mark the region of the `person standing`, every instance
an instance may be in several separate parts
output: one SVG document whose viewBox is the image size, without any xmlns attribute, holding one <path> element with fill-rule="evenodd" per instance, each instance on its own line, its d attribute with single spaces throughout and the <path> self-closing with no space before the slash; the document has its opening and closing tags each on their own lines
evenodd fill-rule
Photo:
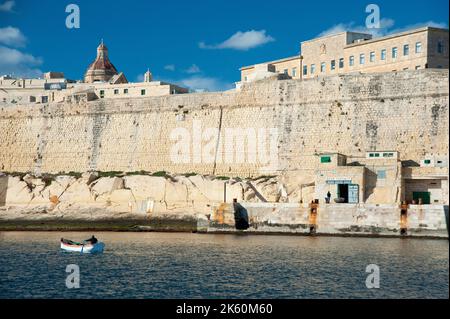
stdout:
<svg viewBox="0 0 450 319">
<path fill-rule="evenodd" d="M 326 198 L 326 203 L 330 203 L 331 198 L 331 194 L 330 191 L 328 191 L 325 200 Z"/>
</svg>

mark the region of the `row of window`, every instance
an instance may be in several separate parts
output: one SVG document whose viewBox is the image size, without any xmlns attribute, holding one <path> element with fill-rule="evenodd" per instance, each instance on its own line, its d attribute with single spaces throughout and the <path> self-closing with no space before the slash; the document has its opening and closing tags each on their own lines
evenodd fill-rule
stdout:
<svg viewBox="0 0 450 319">
<path fill-rule="evenodd" d="M 41 103 L 48 103 L 48 96 L 41 96 Z M 31 102 L 35 103 L 37 99 L 36 98 L 35 96 L 30 96 L 29 98 L 29 102 Z M 3 101 L 6 102 L 6 98 L 4 98 Z"/>
<path fill-rule="evenodd" d="M 431 160 L 429 159 L 425 159 L 424 162 L 424 164 L 431 164 Z M 444 162 L 441 160 L 437 160 L 436 162 L 437 164 L 441 164 Z"/>
<path fill-rule="evenodd" d="M 105 92 L 104 90 L 100 90 L 100 98 L 104 98 Z M 119 93 L 119 89 L 114 89 L 114 95 L 118 95 Z M 146 90 L 145 89 L 141 89 L 141 95 L 145 95 L 146 94 Z M 128 89 L 123 89 L 123 94 L 128 94 Z"/>
<path fill-rule="evenodd" d="M 415 53 L 419 55 L 422 51 L 422 43 L 418 41 L 415 45 Z M 391 51 L 391 58 L 395 60 L 398 56 L 398 47 L 393 47 Z M 408 56 L 410 52 L 409 44 L 405 44 L 403 47 L 403 56 Z M 364 53 L 359 54 L 359 64 L 364 65 L 366 61 L 366 57 Z M 380 52 L 380 60 L 386 60 L 387 50 L 383 48 Z M 369 62 L 375 62 L 376 56 L 375 51 L 369 52 Z M 355 58 L 353 55 L 349 57 L 349 66 L 355 66 Z M 344 58 L 340 58 L 338 61 L 338 65 L 339 69 L 344 68 Z M 330 65 L 330 70 L 336 70 L 336 60 L 331 60 Z M 321 73 L 325 72 L 326 68 L 326 62 L 322 62 L 320 65 L 320 71 Z M 316 72 L 316 68 L 315 64 L 310 64 L 310 74 L 314 74 Z M 308 66 L 304 64 L 303 69 L 303 75 L 308 75 Z M 443 43 L 439 41 L 438 52 L 443 53 Z"/>
<path fill-rule="evenodd" d="M 391 152 L 387 153 L 379 153 L 375 152 L 373 153 L 369 153 L 369 157 L 371 158 L 376 157 L 374 158 L 383 157 L 387 158 L 391 157 L 394 157 L 394 153 Z"/>
<path fill-rule="evenodd" d="M 294 77 L 298 76 L 297 75 L 297 68 L 295 67 L 293 68 L 292 69 L 291 76 Z M 284 74 L 288 75 L 288 69 L 284 69 L 283 72 Z"/>
</svg>

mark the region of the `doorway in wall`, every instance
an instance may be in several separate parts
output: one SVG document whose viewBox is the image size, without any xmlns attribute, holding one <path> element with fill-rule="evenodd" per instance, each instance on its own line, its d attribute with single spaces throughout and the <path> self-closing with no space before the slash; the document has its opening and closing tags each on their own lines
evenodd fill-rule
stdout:
<svg viewBox="0 0 450 319">
<path fill-rule="evenodd" d="M 413 200 L 415 200 L 417 204 L 420 200 L 422 200 L 422 204 L 430 204 L 430 192 L 413 192 Z"/>
<path fill-rule="evenodd" d="M 348 195 L 349 188 L 349 184 L 338 184 L 337 191 L 338 198 L 344 198 L 343 203 L 348 203 L 349 196 Z"/>
</svg>

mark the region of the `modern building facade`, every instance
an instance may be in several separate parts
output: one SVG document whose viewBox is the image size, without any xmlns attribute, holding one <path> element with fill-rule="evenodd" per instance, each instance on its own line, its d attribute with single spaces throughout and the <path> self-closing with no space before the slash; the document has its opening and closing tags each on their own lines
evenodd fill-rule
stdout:
<svg viewBox="0 0 450 319">
<path fill-rule="evenodd" d="M 449 31 L 445 29 L 424 27 L 373 39 L 371 34 L 352 32 L 343 32 L 301 42 L 301 55 L 263 63 L 273 65 L 275 73 L 283 73 L 294 79 L 305 79 L 336 74 L 356 72 L 390 72 L 428 68 L 449 68 Z M 241 82 L 247 82 L 259 77 L 252 75 L 256 70 L 255 65 L 241 68 Z"/>
</svg>

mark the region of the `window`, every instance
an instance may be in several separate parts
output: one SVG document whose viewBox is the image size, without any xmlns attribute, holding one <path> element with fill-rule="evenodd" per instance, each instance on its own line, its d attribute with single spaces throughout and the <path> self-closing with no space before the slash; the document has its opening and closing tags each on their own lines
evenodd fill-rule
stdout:
<svg viewBox="0 0 450 319">
<path fill-rule="evenodd" d="M 115 95 L 119 94 L 119 90 L 118 89 L 114 89 L 114 93 Z"/>
<path fill-rule="evenodd" d="M 415 70 L 416 70 L 420 69 L 420 65 L 416 65 L 418 66 L 415 66 Z"/>
<path fill-rule="evenodd" d="M 430 164 L 431 162 L 431 160 L 427 159 L 425 161 L 424 159 L 424 164 Z"/>
<path fill-rule="evenodd" d="M 352 66 L 354 65 L 354 56 L 350 56 L 349 59 L 349 65 Z"/>
<path fill-rule="evenodd" d="M 180 113 L 176 115 L 177 122 L 178 121 L 185 121 L 185 115 L 184 113 Z"/>
<path fill-rule="evenodd" d="M 100 98 L 104 98 L 104 90 L 100 90 Z"/>
<path fill-rule="evenodd" d="M 288 69 L 284 69 L 283 72 L 285 75 L 288 75 Z"/>
<path fill-rule="evenodd" d="M 365 62 L 365 54 L 360 54 L 359 60 L 359 64 L 363 65 Z"/>
<path fill-rule="evenodd" d="M 145 95 L 146 93 L 145 89 L 142 89 L 141 91 L 141 95 Z"/>
<path fill-rule="evenodd" d="M 246 81 L 247 83 L 247 79 L 248 79 L 246 75 L 244 78 L 245 83 Z"/>
<path fill-rule="evenodd" d="M 315 64 L 311 64 L 311 74 L 314 74 L 315 72 Z"/>
<path fill-rule="evenodd" d="M 292 77 L 296 77 L 297 75 L 297 69 L 295 66 L 292 70 Z"/>
<path fill-rule="evenodd" d="M 441 54 L 444 52 L 444 46 L 442 41 L 440 40 L 439 39 L 437 46 L 437 52 Z"/>
<path fill-rule="evenodd" d="M 398 51 L 397 47 L 393 47 L 392 50 L 392 57 L 393 59 L 397 58 Z"/>
<path fill-rule="evenodd" d="M 386 179 L 386 170 L 378 170 L 377 173 L 377 178 L 380 179 Z"/>
<path fill-rule="evenodd" d="M 339 68 L 343 68 L 344 66 L 344 60 L 345 59 L 341 58 L 339 60 Z"/>
<path fill-rule="evenodd" d="M 308 69 L 307 65 L 304 65 L 303 68 L 303 75 L 307 75 L 307 71 Z"/>
<path fill-rule="evenodd" d="M 326 68 L 326 64 L 327 63 L 323 62 L 322 61 L 320 69 L 321 73 L 325 72 Z"/>
<path fill-rule="evenodd" d="M 403 54 L 404 56 L 408 56 L 409 54 L 409 45 L 407 44 L 406 43 L 403 47 Z"/>
<path fill-rule="evenodd" d="M 422 46 L 421 42 L 416 42 L 415 47 L 415 53 L 421 53 L 422 51 Z"/>
<path fill-rule="evenodd" d="M 335 70 L 335 60 L 332 60 L 331 63 L 331 70 Z"/>
<path fill-rule="evenodd" d="M 373 52 L 370 52 L 370 62 L 374 62 L 375 60 L 375 52 L 371 51 Z"/>
<path fill-rule="evenodd" d="M 124 89 L 123 93 L 126 94 L 128 94 L 128 89 Z"/>
<path fill-rule="evenodd" d="M 393 157 L 394 155 L 394 153 L 383 153 L 383 157 Z"/>
<path fill-rule="evenodd" d="M 321 159 L 321 163 L 331 163 L 331 157 L 329 156 L 322 156 Z"/>
<path fill-rule="evenodd" d="M 385 60 L 386 58 L 386 49 L 382 49 L 381 52 L 381 60 Z"/>
</svg>

